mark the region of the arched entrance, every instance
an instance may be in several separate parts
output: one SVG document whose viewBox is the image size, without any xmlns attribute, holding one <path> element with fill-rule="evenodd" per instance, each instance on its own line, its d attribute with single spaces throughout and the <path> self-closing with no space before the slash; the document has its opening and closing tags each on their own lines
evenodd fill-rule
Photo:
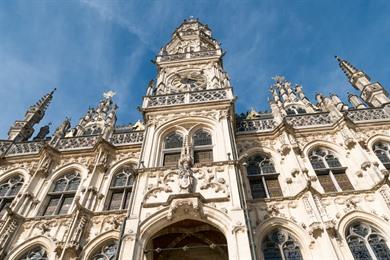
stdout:
<svg viewBox="0 0 390 260">
<path fill-rule="evenodd" d="M 144 251 L 147 260 L 184 260 L 228 260 L 227 242 L 225 236 L 216 228 L 206 223 L 190 219 L 186 219 L 175 223 L 164 228 L 155 234 L 149 241 L 147 247 Z"/>
</svg>

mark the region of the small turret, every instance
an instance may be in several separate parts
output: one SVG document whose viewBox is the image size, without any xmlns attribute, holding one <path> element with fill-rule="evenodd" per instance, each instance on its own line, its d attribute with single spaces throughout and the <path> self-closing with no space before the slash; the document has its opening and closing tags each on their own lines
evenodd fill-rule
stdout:
<svg viewBox="0 0 390 260">
<path fill-rule="evenodd" d="M 349 94 L 348 97 L 349 102 L 357 109 L 361 109 L 366 107 L 364 103 L 358 96 L 353 94 Z"/>
<path fill-rule="evenodd" d="M 18 142 L 22 141 L 26 141 L 33 135 L 34 131 L 34 125 L 38 124 L 41 121 L 45 114 L 45 112 L 51 101 L 54 93 L 56 89 L 53 90 L 45 95 L 34 105 L 29 108 L 26 113 L 24 120 L 15 121 L 14 125 L 10 129 L 8 133 L 8 140 L 12 140 Z"/>
</svg>

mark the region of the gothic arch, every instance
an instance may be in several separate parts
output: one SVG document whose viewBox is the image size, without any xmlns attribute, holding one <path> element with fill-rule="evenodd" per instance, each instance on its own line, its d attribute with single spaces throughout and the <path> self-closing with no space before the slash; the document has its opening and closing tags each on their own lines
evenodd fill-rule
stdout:
<svg viewBox="0 0 390 260">
<path fill-rule="evenodd" d="M 373 151 L 373 149 L 372 149 L 374 144 L 378 142 L 382 141 L 390 143 L 390 137 L 385 135 L 377 134 L 378 135 L 371 136 L 367 141 L 367 146 L 370 151 Z"/>
<path fill-rule="evenodd" d="M 41 246 L 46 249 L 48 256 L 49 259 L 55 259 L 55 250 L 56 246 L 54 242 L 50 238 L 43 236 L 40 236 L 42 235 L 31 238 L 30 238 L 18 245 L 13 249 L 11 250 L 5 260 L 15 260 L 18 258 L 16 257 L 21 257 L 26 251 L 34 247 Z"/>
<path fill-rule="evenodd" d="M 284 230 L 288 232 L 298 243 L 301 247 L 300 248 L 303 258 L 304 259 L 312 259 L 312 255 L 310 249 L 308 245 L 310 245 L 314 242 L 309 236 L 304 229 L 295 223 L 287 219 L 282 218 L 278 217 L 273 217 L 266 220 L 256 227 L 254 236 L 257 243 L 258 253 L 259 256 L 262 257 L 261 246 L 264 239 L 269 233 L 276 229 Z"/>
<path fill-rule="evenodd" d="M 0 179 L 0 183 L 8 179 L 13 176 L 18 175 L 22 176 L 24 181 L 24 185 L 22 186 L 26 186 L 27 183 L 29 183 L 31 176 L 28 170 L 24 168 L 15 168 L 4 172 L 4 173 L 1 174 Z"/>
<path fill-rule="evenodd" d="M 387 222 L 384 221 L 384 220 L 377 216 L 373 214 L 361 211 L 355 210 L 348 213 L 341 218 L 337 224 L 337 230 L 341 236 L 344 240 L 345 242 L 345 232 L 346 232 L 349 225 L 356 221 L 359 221 L 367 223 L 378 229 L 382 231 L 384 236 L 390 241 L 390 237 L 389 236 L 390 232 L 390 228 Z"/>
<path fill-rule="evenodd" d="M 266 147 L 252 147 L 239 157 L 238 162 L 241 165 L 250 157 L 253 155 L 257 154 L 261 154 L 269 156 L 274 162 L 276 158 L 277 159 L 280 159 L 280 154 L 276 151 L 270 148 Z"/>
<path fill-rule="evenodd" d="M 97 249 L 105 243 L 110 240 L 119 240 L 120 235 L 118 231 L 108 231 L 104 233 L 103 233 L 98 236 L 94 238 L 86 244 L 82 253 L 80 256 L 80 259 L 89 259 L 91 256 L 95 251 Z"/>
<path fill-rule="evenodd" d="M 242 231 L 245 228 L 242 226 L 234 226 L 233 222 L 230 217 L 226 214 L 214 208 L 207 206 L 203 205 L 199 205 L 198 208 L 199 212 L 202 212 L 200 217 L 195 216 L 195 214 L 187 214 L 175 216 L 171 219 L 169 214 L 170 207 L 166 207 L 155 213 L 151 215 L 141 222 L 139 226 L 139 246 L 138 255 L 134 258 L 140 259 L 144 259 L 140 256 L 143 254 L 143 248 L 145 248 L 150 239 L 161 230 L 175 223 L 179 222 L 183 220 L 194 220 L 202 222 L 210 225 L 214 227 L 222 233 L 225 237 L 229 248 L 234 242 L 234 236 L 229 235 L 229 234 Z M 234 259 L 230 257 L 231 252 L 229 250 L 229 259 Z M 231 246 L 231 250 L 235 247 Z"/>
<path fill-rule="evenodd" d="M 319 140 L 315 140 L 311 142 L 310 142 L 304 146 L 303 150 L 303 154 L 307 157 L 312 150 L 318 147 L 320 147 L 325 148 L 330 150 L 341 157 L 340 160 L 344 164 L 345 164 L 345 160 L 346 154 L 345 150 L 340 146 L 327 141 Z"/>
<path fill-rule="evenodd" d="M 72 170 L 76 170 L 80 175 L 80 183 L 78 187 L 76 192 L 75 197 L 80 196 L 81 188 L 83 183 L 86 179 L 88 174 L 88 170 L 82 165 L 78 163 L 71 163 L 61 167 L 52 173 L 46 180 L 46 185 L 40 190 L 38 195 L 36 196 L 40 199 L 40 204 L 35 209 L 34 215 L 39 214 L 39 213 L 42 209 L 42 207 L 47 200 L 46 200 L 48 192 L 49 192 L 56 180 L 58 180 L 62 176 L 68 172 Z M 71 208 L 75 207 L 74 206 L 75 201 L 73 201 Z"/>
<path fill-rule="evenodd" d="M 355 222 L 359 222 L 367 224 L 375 228 L 380 231 L 381 236 L 383 236 L 388 243 L 390 239 L 389 235 L 390 229 L 389 225 L 382 219 L 377 216 L 370 213 L 364 212 L 357 210 L 355 210 L 348 213 L 342 217 L 336 225 L 336 229 L 341 239 L 341 243 L 345 246 L 340 247 L 340 249 L 344 255 L 347 255 L 353 258 L 351 251 L 347 242 L 346 233 L 351 224 Z"/>
</svg>

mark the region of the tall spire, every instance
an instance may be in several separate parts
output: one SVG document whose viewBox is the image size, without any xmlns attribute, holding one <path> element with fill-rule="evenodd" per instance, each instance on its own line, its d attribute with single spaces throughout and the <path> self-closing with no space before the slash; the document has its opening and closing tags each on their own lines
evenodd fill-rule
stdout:
<svg viewBox="0 0 390 260">
<path fill-rule="evenodd" d="M 349 81 L 353 87 L 360 91 L 360 96 L 365 102 L 371 106 L 375 107 L 379 107 L 385 104 L 390 103 L 390 100 L 387 93 L 381 84 L 377 82 L 372 83 L 370 77 L 365 73 L 363 71 L 356 68 L 345 60 L 337 56 L 334 56 L 339 63 L 340 68 L 341 68 L 347 77 Z"/>
<path fill-rule="evenodd" d="M 360 71 L 347 61 L 343 59 L 338 56 L 335 56 L 335 57 L 338 62 L 340 67 L 350 81 L 352 79 L 353 75 Z"/>
<path fill-rule="evenodd" d="M 18 141 L 27 141 L 32 135 L 34 131 L 33 127 L 41 121 L 45 114 L 45 112 L 49 105 L 53 97 L 53 95 L 56 90 L 54 87 L 54 90 L 46 94 L 35 104 L 31 106 L 26 112 L 24 120 L 17 120 L 10 129 L 8 133 L 9 140 Z"/>
</svg>

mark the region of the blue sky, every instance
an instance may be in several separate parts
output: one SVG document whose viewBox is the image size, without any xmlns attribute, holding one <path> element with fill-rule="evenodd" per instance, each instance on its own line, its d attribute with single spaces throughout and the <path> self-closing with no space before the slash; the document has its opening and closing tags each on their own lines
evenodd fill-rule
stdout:
<svg viewBox="0 0 390 260">
<path fill-rule="evenodd" d="M 386 0 L 322 1 L 304 0 L 286 1 L 271 0 L 253 1 L 206 0 L 188 1 L 166 1 L 162 0 L 122 1 L 71 0 L 57 1 L 32 0 L 28 1 L 0 1 L 0 100 L 2 107 L 0 122 L 0 139 L 6 139 L 9 127 L 17 119 L 22 119 L 28 106 L 32 105 L 45 93 L 56 87 L 57 91 L 45 118 L 40 124 L 53 123 L 52 130 L 67 116 L 71 116 L 73 126 L 90 106 L 95 106 L 101 98 L 103 92 L 111 89 L 118 93 L 114 98 L 120 108 L 117 115 L 119 124 L 134 122 L 141 117 L 136 107 L 140 105 L 149 80 L 155 77 L 155 67 L 150 61 L 164 44 L 168 42 L 174 29 L 188 16 L 198 17 L 202 22 L 208 24 L 226 52 L 224 60 L 225 69 L 229 73 L 237 100 L 237 112 L 242 112 L 254 107 L 259 110 L 267 110 L 268 87 L 272 84 L 272 77 L 280 73 L 293 83 L 302 84 L 306 93 L 312 100 L 316 92 L 327 94 L 336 92 L 345 99 L 346 93 L 355 91 L 348 83 L 333 57 L 337 54 L 367 72 L 371 77 L 386 86 L 390 86 L 390 2 Z"/>
</svg>

